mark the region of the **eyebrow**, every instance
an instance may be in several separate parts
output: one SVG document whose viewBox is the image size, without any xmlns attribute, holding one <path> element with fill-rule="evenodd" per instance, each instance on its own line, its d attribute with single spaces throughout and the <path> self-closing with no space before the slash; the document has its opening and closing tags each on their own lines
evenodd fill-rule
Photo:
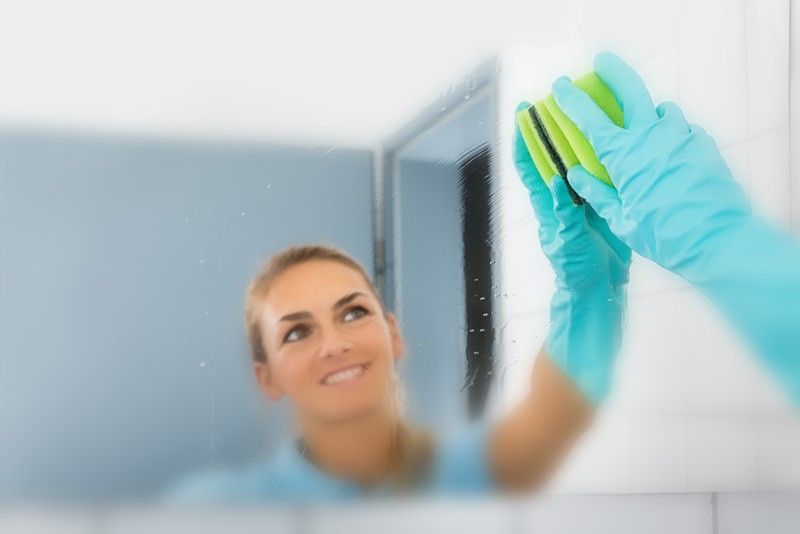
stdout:
<svg viewBox="0 0 800 534">
<path fill-rule="evenodd" d="M 331 308 L 335 310 L 347 304 L 358 296 L 366 296 L 364 293 L 356 291 L 348 294 L 338 300 Z M 312 315 L 307 311 L 298 311 L 281 317 L 280 321 L 291 321 L 308 318 Z"/>
</svg>

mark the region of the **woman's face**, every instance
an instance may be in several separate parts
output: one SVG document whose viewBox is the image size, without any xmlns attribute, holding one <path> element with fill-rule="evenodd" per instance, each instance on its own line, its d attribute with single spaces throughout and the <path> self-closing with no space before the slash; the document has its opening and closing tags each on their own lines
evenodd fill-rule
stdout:
<svg viewBox="0 0 800 534">
<path fill-rule="evenodd" d="M 303 416 L 328 420 L 348 419 L 385 406 L 393 394 L 394 361 L 402 355 L 403 345 L 395 317 L 390 313 L 384 315 L 369 286 L 358 271 L 335 261 L 311 260 L 291 267 L 275 280 L 265 300 L 261 324 L 267 363 L 255 363 L 256 377 L 263 391 L 275 401 L 286 393 Z"/>
</svg>

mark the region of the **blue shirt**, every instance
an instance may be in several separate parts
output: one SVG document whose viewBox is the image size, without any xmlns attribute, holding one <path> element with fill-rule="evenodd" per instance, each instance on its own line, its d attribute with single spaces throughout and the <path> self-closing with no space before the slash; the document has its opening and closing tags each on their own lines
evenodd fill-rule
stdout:
<svg viewBox="0 0 800 534">
<path fill-rule="evenodd" d="M 297 450 L 294 440 L 290 439 L 283 442 L 271 460 L 243 471 L 229 471 L 205 474 L 189 478 L 170 489 L 166 496 L 170 502 L 235 503 L 282 501 L 332 500 L 364 497 L 368 495 L 389 495 L 391 490 L 386 486 L 380 486 L 366 494 L 358 483 L 334 477 L 320 470 Z M 485 421 L 464 425 L 454 432 L 437 441 L 429 484 L 419 491 L 426 493 L 453 495 L 465 495 L 486 493 L 493 488 L 487 462 L 487 425 Z"/>
</svg>

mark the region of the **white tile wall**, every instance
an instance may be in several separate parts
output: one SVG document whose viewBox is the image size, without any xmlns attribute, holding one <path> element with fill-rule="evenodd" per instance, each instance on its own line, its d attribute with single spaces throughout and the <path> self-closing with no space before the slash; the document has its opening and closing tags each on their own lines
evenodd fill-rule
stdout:
<svg viewBox="0 0 800 534">
<path fill-rule="evenodd" d="M 734 493 L 717 495 L 717 534 L 795 534 L 800 524 L 800 494 L 781 494 Z"/>
<path fill-rule="evenodd" d="M 800 421 L 795 417 L 788 416 L 757 420 L 756 425 L 756 450 L 759 480 L 759 489 L 763 491 L 783 491 L 800 488 Z"/>
<path fill-rule="evenodd" d="M 259 531 L 274 534 L 288 534 L 297 532 L 303 522 L 296 509 L 274 505 L 263 505 L 247 507 L 218 507 L 152 508 L 147 506 L 133 507 L 116 507 L 102 516 L 102 520 L 97 522 L 97 529 L 104 534 L 208 534 L 249 532 L 257 525 Z"/>
<path fill-rule="evenodd" d="M 744 3 L 739 1 L 724 2 L 702 2 L 682 3 L 679 8 L 681 12 L 680 30 L 673 39 L 679 43 L 678 91 L 677 96 L 670 98 L 680 105 L 689 121 L 703 126 L 717 141 L 720 147 L 747 137 L 747 83 Z"/>
<path fill-rule="evenodd" d="M 725 321 L 713 306 L 695 291 L 682 292 L 682 312 L 683 336 L 685 341 L 687 413 L 714 416 L 719 415 L 753 417 L 789 413 L 791 409 L 788 399 L 777 386 L 776 379 L 760 366 L 756 357 L 742 342 L 739 336 Z"/>
<path fill-rule="evenodd" d="M 750 173 L 745 181 L 744 188 L 750 200 L 754 211 L 786 228 L 791 228 L 791 202 L 789 129 L 787 125 L 782 125 L 755 136 L 746 142 L 749 153 Z"/>
<path fill-rule="evenodd" d="M 696 492 L 707 491 L 746 491 L 756 489 L 758 480 L 757 473 L 755 430 L 753 421 L 738 417 L 704 417 L 688 417 L 686 421 L 686 462 L 687 490 Z"/>
<path fill-rule="evenodd" d="M 615 388 L 605 407 L 606 414 L 579 444 L 551 485 L 554 492 L 666 492 L 800 488 L 800 461 L 796 459 L 799 419 L 782 392 L 716 311 L 679 278 L 638 257 L 631 268 L 629 316 L 623 352 L 619 355 Z M 655 103 L 670 99 L 681 105 L 690 121 L 701 125 L 714 137 L 732 171 L 749 196 L 755 210 L 787 226 L 793 216 L 800 223 L 800 173 L 796 173 L 793 193 L 790 163 L 789 86 L 790 37 L 795 38 L 793 59 L 800 56 L 800 39 L 790 35 L 788 0 L 721 1 L 680 2 L 583 3 L 573 6 L 573 24 L 564 43 L 515 47 L 503 54 L 498 104 L 501 133 L 513 131 L 509 110 L 522 98 L 533 99 L 548 92 L 549 83 L 560 74 L 577 75 L 589 70 L 593 54 L 603 48 L 613 50 L 632 63 L 648 85 Z M 506 334 L 542 325 L 552 289 L 552 273 L 536 242 L 536 227 L 526 195 L 513 168 L 510 143 L 502 144 L 498 162 L 503 197 L 501 283 L 510 290 L 499 315 L 512 323 Z M 531 369 L 511 366 L 505 382 L 514 393 L 505 397 L 506 404 L 522 394 Z M 800 24 L 800 4 L 791 13 Z M 524 380 L 512 375 L 523 372 Z"/>
<path fill-rule="evenodd" d="M 710 495 L 679 495 L 596 496 L 542 499 L 533 502 L 527 514 L 524 532 L 572 533 L 657 534 L 710 534 L 714 531 Z"/>
<path fill-rule="evenodd" d="M 38 507 L 20 507 L 0 509 L 0 534 L 16 534 L 20 533 L 33 534 L 82 534 L 94 532 L 97 522 L 97 516 L 92 510 L 86 509 L 62 508 L 42 506 Z"/>
<path fill-rule="evenodd" d="M 307 517 L 305 532 L 312 534 L 326 534 L 334 532 L 380 532 L 384 534 L 431 533 L 454 532 L 482 534 L 489 532 L 510 532 L 514 524 L 513 509 L 504 502 L 495 500 L 471 500 L 467 501 L 437 500 L 428 501 L 410 500 L 397 502 L 389 501 L 366 504 L 320 506 L 310 510 Z"/>
<path fill-rule="evenodd" d="M 789 116 L 790 122 L 790 145 L 792 149 L 800 137 L 800 82 L 800 35 L 800 31 L 796 30 L 800 27 L 800 0 L 791 0 L 790 18 L 791 26 L 795 30 L 790 32 L 790 100 L 791 104 Z M 792 208 L 793 228 L 796 235 L 800 235 L 800 158 L 796 150 L 793 150 L 791 156 L 791 170 Z"/>
<path fill-rule="evenodd" d="M 581 440 L 579 440 L 548 486 L 548 491 L 555 493 L 627 493 L 632 489 L 631 479 L 630 444 L 629 432 L 631 427 L 630 418 L 627 414 L 605 411 L 599 413 L 593 426 Z"/>
<path fill-rule="evenodd" d="M 773 129 L 779 126 L 788 126 L 789 120 L 787 105 L 789 96 L 789 41 L 790 37 L 789 12 L 790 2 L 783 0 L 762 0 L 751 2 L 746 2 L 744 6 L 746 31 L 745 35 L 747 90 L 748 103 L 747 108 L 748 135 L 753 136 Z"/>
<path fill-rule="evenodd" d="M 607 405 L 608 409 L 637 413 L 656 413 L 681 414 L 686 412 L 686 374 L 687 367 L 686 340 L 683 334 L 682 315 L 683 297 L 680 290 L 629 298 L 627 324 L 623 338 L 623 348 L 616 361 L 614 386 Z"/>
<path fill-rule="evenodd" d="M 630 418 L 630 454 L 629 458 L 631 477 L 631 491 L 644 493 L 665 492 L 683 492 L 687 491 L 686 422 L 684 417 L 672 415 L 637 415 Z"/>
</svg>

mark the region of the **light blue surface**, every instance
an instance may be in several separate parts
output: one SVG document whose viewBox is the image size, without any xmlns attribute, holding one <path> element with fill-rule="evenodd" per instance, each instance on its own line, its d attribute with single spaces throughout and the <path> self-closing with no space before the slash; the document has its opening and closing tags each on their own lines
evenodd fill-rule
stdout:
<svg viewBox="0 0 800 534">
<path fill-rule="evenodd" d="M 356 258 L 372 275 L 372 161 L 370 151 L 117 136 L 72 132 L 31 131 L 0 128 L 0 407 L 0 500 L 95 502 L 145 498 L 156 494 L 171 478 L 208 466 L 233 466 L 252 461 L 262 449 L 274 449 L 289 430 L 289 406 L 266 402 L 254 382 L 242 320 L 246 284 L 269 254 L 294 243 L 322 242 L 339 246 Z"/>
<path fill-rule="evenodd" d="M 605 398 L 610 390 L 614 360 L 621 343 L 622 324 L 626 302 L 626 288 L 632 251 L 610 231 L 605 221 L 588 205 L 574 205 L 563 180 L 559 178 L 552 180 L 550 189 L 539 174 L 531 158 L 517 125 L 514 136 L 514 159 L 518 174 L 529 191 L 529 197 L 539 224 L 538 236 L 542 249 L 556 274 L 556 286 L 551 302 L 550 318 L 551 326 L 546 345 L 550 358 L 576 383 L 592 403 L 597 404 Z M 517 105 L 517 112 L 530 106 L 526 101 Z"/>
<path fill-rule="evenodd" d="M 457 165 L 403 159 L 397 163 L 396 190 L 398 231 L 392 235 L 397 248 L 396 283 L 398 305 L 395 309 L 403 336 L 406 352 L 397 367 L 408 399 L 406 415 L 418 423 L 441 429 L 463 420 L 466 413 L 467 389 L 462 389 L 466 368 L 465 345 L 466 331 L 461 327 L 459 319 L 465 317 L 465 294 L 462 219 L 458 212 L 461 203 L 460 174 Z"/>
<path fill-rule="evenodd" d="M 286 439 L 269 462 L 241 471 L 223 471 L 201 474 L 177 483 L 164 494 L 165 501 L 174 504 L 248 503 L 267 501 L 321 501 L 389 495 L 389 490 L 385 485 L 368 494 L 363 492 L 356 483 L 333 477 L 319 470 L 299 453 L 292 439 Z M 493 488 L 487 464 L 486 447 L 488 425 L 483 421 L 462 426 L 456 431 L 445 436 L 437 449 L 429 485 L 421 490 L 425 493 L 451 495 L 485 494 Z"/>
<path fill-rule="evenodd" d="M 751 213 L 747 200 L 721 155 L 713 138 L 697 125 L 689 124 L 678 106 L 670 102 L 654 107 L 645 85 L 634 70 L 613 54 L 601 53 L 595 58 L 594 69 L 622 105 L 625 115 L 625 128 L 613 124 L 587 95 L 563 77 L 553 83 L 553 93 L 557 103 L 589 140 L 608 171 L 616 188 L 600 182 L 579 165 L 570 169 L 568 177 L 574 187 L 608 223 L 612 231 L 635 251 L 686 279 L 713 302 L 756 350 L 762 362 L 776 374 L 796 403 L 800 405 L 800 244 L 789 236 Z"/>
</svg>

